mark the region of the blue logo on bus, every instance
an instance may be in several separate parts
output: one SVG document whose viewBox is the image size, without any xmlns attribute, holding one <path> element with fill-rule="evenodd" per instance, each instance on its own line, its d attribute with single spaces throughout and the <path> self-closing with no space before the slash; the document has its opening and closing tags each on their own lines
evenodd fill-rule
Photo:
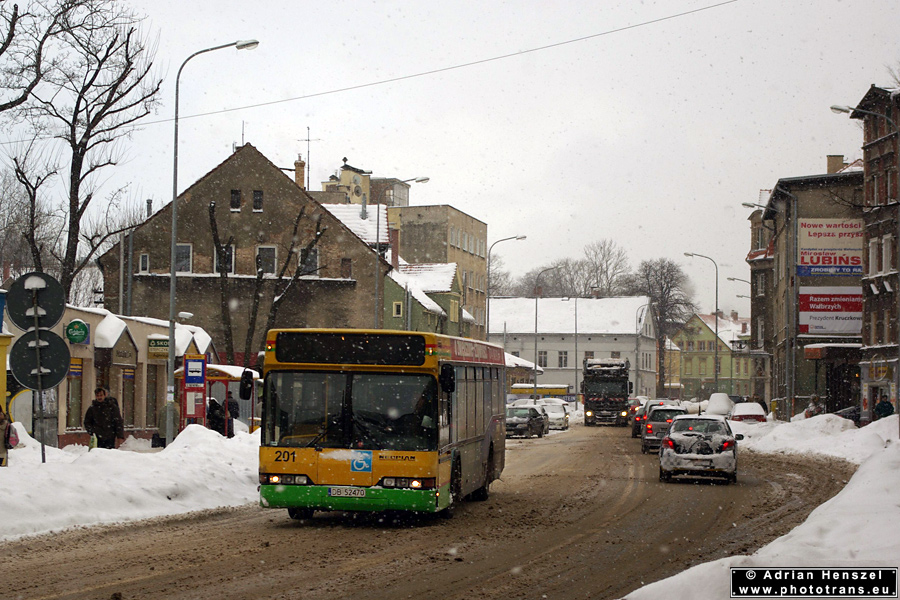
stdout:
<svg viewBox="0 0 900 600">
<path fill-rule="evenodd" d="M 372 464 L 373 456 L 372 451 L 353 450 L 351 456 L 351 472 L 372 472 Z"/>
</svg>

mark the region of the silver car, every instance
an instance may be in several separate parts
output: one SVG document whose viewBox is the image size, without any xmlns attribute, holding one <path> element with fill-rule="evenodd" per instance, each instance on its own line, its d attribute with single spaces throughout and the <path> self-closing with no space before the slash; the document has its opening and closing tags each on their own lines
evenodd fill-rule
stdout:
<svg viewBox="0 0 900 600">
<path fill-rule="evenodd" d="M 649 450 L 658 448 L 663 437 L 665 437 L 670 425 L 675 417 L 686 414 L 686 409 L 680 406 L 664 405 L 650 406 L 646 419 L 642 420 L 641 437 L 641 452 L 646 454 Z"/>
<path fill-rule="evenodd" d="M 719 415 L 683 415 L 675 417 L 671 424 L 667 435 L 662 439 L 659 452 L 659 479 L 667 483 L 676 474 L 699 475 L 723 477 L 730 483 L 735 483 L 737 479 L 737 441 L 744 439 L 742 434 L 733 434 L 725 418 Z"/>
</svg>

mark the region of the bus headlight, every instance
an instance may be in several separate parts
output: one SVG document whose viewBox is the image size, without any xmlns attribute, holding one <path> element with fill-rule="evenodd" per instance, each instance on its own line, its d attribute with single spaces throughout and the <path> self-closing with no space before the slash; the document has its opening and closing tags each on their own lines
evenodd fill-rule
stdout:
<svg viewBox="0 0 900 600">
<path fill-rule="evenodd" d="M 585 414 L 586 417 L 592 417 L 593 415 L 592 411 L 586 411 Z"/>
<path fill-rule="evenodd" d="M 260 473 L 259 478 L 260 484 L 265 485 L 309 485 L 310 483 L 309 478 L 305 475 L 281 474 L 272 474 Z"/>
<path fill-rule="evenodd" d="M 416 490 L 431 489 L 435 488 L 436 478 L 412 478 L 386 477 L 381 480 L 381 486 L 385 488 L 400 489 L 412 489 Z"/>
</svg>

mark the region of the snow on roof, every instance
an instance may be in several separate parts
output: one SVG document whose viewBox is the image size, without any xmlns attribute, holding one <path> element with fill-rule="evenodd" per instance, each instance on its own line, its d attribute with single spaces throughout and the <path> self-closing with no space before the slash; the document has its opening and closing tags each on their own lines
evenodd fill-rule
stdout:
<svg viewBox="0 0 900 600">
<path fill-rule="evenodd" d="M 97 348 L 113 348 L 123 333 L 127 328 L 125 321 L 118 317 L 107 311 L 107 313 L 103 320 L 98 324 L 94 333 L 94 346 Z"/>
<path fill-rule="evenodd" d="M 408 291 L 417 302 L 427 311 L 437 315 L 446 316 L 445 311 L 434 300 L 430 298 L 420 286 L 417 278 L 404 273 L 396 269 L 389 271 L 388 276 L 393 280 L 402 288 Z"/>
<path fill-rule="evenodd" d="M 202 328 L 197 326 L 184 324 L 175 322 L 176 336 L 176 355 L 182 356 L 193 339 L 200 354 L 206 354 L 211 344 L 212 340 L 211 336 Z M 125 320 L 130 320 L 144 324 L 168 328 L 169 320 L 158 319 L 149 317 L 129 316 L 119 316 Z M 152 333 L 147 336 L 148 339 L 168 339 L 168 334 L 156 334 Z M 185 336 L 181 329 L 186 330 L 190 335 L 190 340 Z"/>
<path fill-rule="evenodd" d="M 577 329 L 579 334 L 635 334 L 644 324 L 649 315 L 645 307 L 651 302 L 648 296 L 577 299 L 578 314 Z M 490 298 L 490 334 L 511 333 L 535 333 L 535 298 Z M 574 334 L 576 299 L 556 298 L 543 298 L 538 300 L 538 329 L 543 333 Z"/>
<path fill-rule="evenodd" d="M 401 272 L 414 278 L 423 291 L 430 292 L 448 292 L 452 291 L 453 282 L 457 272 L 457 263 L 424 263 L 420 264 L 400 264 L 399 268 Z"/>
<path fill-rule="evenodd" d="M 857 159 L 846 165 L 836 172 L 840 173 L 864 171 L 864 164 L 862 159 Z"/>
<path fill-rule="evenodd" d="M 376 231 L 381 230 L 377 238 L 379 244 L 385 244 L 389 242 L 387 211 L 386 205 L 377 205 L 380 216 L 376 210 L 376 206 L 369 205 L 366 209 L 366 219 L 361 219 L 362 205 L 358 204 L 322 204 L 322 206 L 367 244 L 374 245 L 376 241 Z M 376 221 L 379 221 L 377 230 Z"/>
<path fill-rule="evenodd" d="M 749 339 L 750 335 L 750 327 L 751 319 L 738 317 L 737 319 L 725 318 L 723 317 L 718 319 L 718 335 L 721 340 L 726 343 L 729 349 L 733 349 L 733 342 L 743 339 Z M 709 314 L 698 314 L 697 316 L 709 327 L 711 331 L 715 331 L 716 325 L 716 320 L 715 315 Z"/>
<path fill-rule="evenodd" d="M 463 308 L 459 308 L 462 314 L 462 320 L 465 322 L 471 323 L 475 323 L 475 319 L 473 315 Z"/>
<path fill-rule="evenodd" d="M 534 363 L 508 353 L 505 353 L 506 368 L 526 368 L 533 371 L 535 367 Z M 538 373 L 543 373 L 543 368 L 538 367 Z"/>
</svg>

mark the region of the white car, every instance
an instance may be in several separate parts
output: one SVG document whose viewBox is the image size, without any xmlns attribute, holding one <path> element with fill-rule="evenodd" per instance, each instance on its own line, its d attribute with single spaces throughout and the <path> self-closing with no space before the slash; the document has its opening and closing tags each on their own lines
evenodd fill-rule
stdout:
<svg viewBox="0 0 900 600">
<path fill-rule="evenodd" d="M 762 406 L 755 402 L 749 401 L 736 404 L 731 415 L 730 420 L 748 423 L 763 423 L 767 421 L 766 413 Z"/>
<path fill-rule="evenodd" d="M 561 404 L 545 404 L 543 407 L 549 417 L 549 425 L 551 429 L 558 429 L 567 430 L 569 427 L 569 418 L 568 406 Z"/>
<path fill-rule="evenodd" d="M 737 441 L 743 439 L 743 434 L 733 434 L 724 416 L 707 414 L 701 415 L 677 415 L 673 420 L 666 436 L 661 440 L 659 455 L 659 481 L 668 482 L 676 475 L 690 475 L 723 477 L 730 483 L 735 483 L 737 479 Z"/>
</svg>

